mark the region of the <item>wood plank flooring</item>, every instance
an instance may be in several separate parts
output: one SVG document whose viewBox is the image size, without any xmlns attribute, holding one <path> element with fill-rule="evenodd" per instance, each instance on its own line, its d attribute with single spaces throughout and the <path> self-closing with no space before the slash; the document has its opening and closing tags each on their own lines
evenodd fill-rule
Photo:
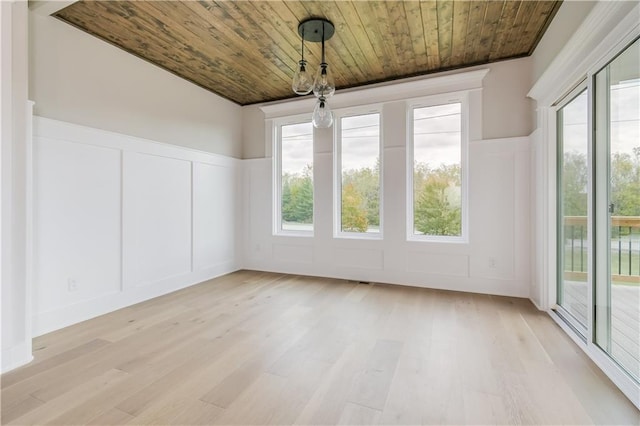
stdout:
<svg viewBox="0 0 640 426">
<path fill-rule="evenodd" d="M 640 413 L 545 313 L 538 312 L 528 300 L 397 286 L 362 284 L 340 280 L 258 272 L 240 271 L 42 336 L 34 340 L 34 362 L 1 376 L 2 424 L 456 424 L 640 424 Z"/>
</svg>

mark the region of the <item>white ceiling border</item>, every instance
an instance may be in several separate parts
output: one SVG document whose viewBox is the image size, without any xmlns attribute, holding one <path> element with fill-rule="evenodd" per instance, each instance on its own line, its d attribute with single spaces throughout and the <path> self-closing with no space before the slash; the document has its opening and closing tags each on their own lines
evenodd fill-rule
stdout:
<svg viewBox="0 0 640 426">
<path fill-rule="evenodd" d="M 440 74 L 433 76 L 414 78 L 372 85 L 361 88 L 348 89 L 337 91 L 335 95 L 329 99 L 329 104 L 332 109 L 342 108 L 381 102 L 385 102 L 465 90 L 481 89 L 483 80 L 489 71 L 488 67 L 471 71 L 460 72 L 444 75 Z M 316 101 L 316 97 L 310 96 L 299 99 L 271 102 L 258 105 L 265 115 L 266 119 L 298 114 L 302 111 L 311 111 Z"/>
<path fill-rule="evenodd" d="M 29 9 L 35 13 L 45 16 L 49 16 L 54 14 L 59 11 L 76 2 L 76 0 L 37 0 L 29 3 Z"/>
</svg>

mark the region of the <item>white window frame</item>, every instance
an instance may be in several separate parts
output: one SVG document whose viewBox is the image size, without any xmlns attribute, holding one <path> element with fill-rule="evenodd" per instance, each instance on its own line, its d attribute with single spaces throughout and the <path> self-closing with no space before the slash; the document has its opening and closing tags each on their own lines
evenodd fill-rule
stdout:
<svg viewBox="0 0 640 426">
<path fill-rule="evenodd" d="M 557 254 L 556 243 L 557 239 L 556 124 L 556 109 L 554 104 L 586 77 L 588 86 L 590 130 L 589 134 L 592 139 L 593 76 L 622 51 L 640 35 L 640 24 L 637 18 L 640 14 L 640 5 L 635 4 L 631 10 L 628 2 L 598 2 L 578 29 L 527 94 L 537 102 L 537 129 L 532 136 L 536 147 L 536 180 L 540 187 L 537 197 L 541 214 L 536 223 L 536 237 L 540 242 L 536 248 L 536 254 L 539 259 L 536 269 L 540 283 L 536 294 L 541 309 L 546 311 L 551 317 L 632 402 L 636 407 L 640 409 L 640 385 L 629 375 L 593 341 L 594 333 L 592 314 L 593 300 L 591 291 L 588 302 L 590 307 L 586 342 L 554 309 L 556 301 L 557 271 L 556 264 Z M 589 218 L 593 217 L 593 201 L 589 199 Z M 589 185 L 594 184 L 591 172 Z M 595 145 L 590 141 L 592 150 Z"/>
<path fill-rule="evenodd" d="M 334 215 L 333 219 L 334 227 L 334 238 L 338 238 L 374 240 L 379 240 L 383 239 L 383 228 L 384 224 L 383 211 L 383 172 L 384 168 L 383 149 L 383 118 L 382 105 L 376 104 L 363 107 L 346 108 L 338 111 L 334 111 L 334 133 L 333 137 L 334 147 L 334 159 L 333 164 L 334 174 L 333 195 L 334 205 Z M 342 231 L 341 215 L 342 211 L 342 142 L 341 134 L 342 130 L 342 118 L 373 114 L 379 114 L 379 160 L 380 164 L 379 175 L 379 214 L 380 224 L 378 233 L 356 232 L 348 232 Z"/>
<path fill-rule="evenodd" d="M 314 211 L 312 227 L 314 228 L 310 231 L 296 230 L 282 230 L 282 151 L 281 128 L 284 126 L 307 123 L 311 123 L 311 117 L 307 114 L 279 118 L 272 121 L 272 133 L 273 147 L 272 151 L 273 175 L 272 195 L 273 205 L 273 221 L 272 226 L 274 235 L 300 237 L 313 237 L 315 230 L 315 201 L 316 196 L 315 187 L 315 178 L 314 176 L 313 195 L 313 199 Z M 316 138 L 312 135 L 312 154 L 314 151 L 313 144 Z"/>
<path fill-rule="evenodd" d="M 469 140 L 469 90 L 444 94 L 425 97 L 408 101 L 406 114 L 407 120 L 407 183 L 406 194 L 407 204 L 406 208 L 407 218 L 407 241 L 450 243 L 456 243 L 469 244 L 469 219 L 468 184 L 469 166 L 468 162 Z M 461 236 L 453 236 L 421 235 L 414 233 L 414 117 L 413 110 L 418 108 L 450 104 L 461 103 L 461 217 Z"/>
</svg>

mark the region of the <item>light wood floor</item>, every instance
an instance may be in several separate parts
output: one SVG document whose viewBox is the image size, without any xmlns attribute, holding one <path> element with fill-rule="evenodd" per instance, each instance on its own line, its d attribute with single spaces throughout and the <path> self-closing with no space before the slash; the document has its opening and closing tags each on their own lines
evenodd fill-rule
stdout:
<svg viewBox="0 0 640 426">
<path fill-rule="evenodd" d="M 640 414 L 633 406 L 546 314 L 538 312 L 527 300 L 385 285 L 369 285 L 337 280 L 241 271 L 37 338 L 34 342 L 35 362 L 2 376 L 2 424 L 421 424 L 489 424 L 640 424 Z"/>
</svg>

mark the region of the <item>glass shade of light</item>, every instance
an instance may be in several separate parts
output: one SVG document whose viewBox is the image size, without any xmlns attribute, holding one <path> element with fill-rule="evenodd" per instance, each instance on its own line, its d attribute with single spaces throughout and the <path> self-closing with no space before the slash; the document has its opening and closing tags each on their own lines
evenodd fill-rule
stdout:
<svg viewBox="0 0 640 426">
<path fill-rule="evenodd" d="M 335 85 L 334 81 L 333 76 L 329 69 L 328 64 L 323 62 L 318 69 L 314 82 L 313 87 L 314 96 L 327 98 L 333 95 L 335 91 Z"/>
<path fill-rule="evenodd" d="M 312 120 L 314 127 L 319 128 L 328 128 L 332 126 L 333 122 L 333 114 L 329 107 L 325 97 L 321 96 L 318 100 L 314 109 L 312 116 Z"/>
<path fill-rule="evenodd" d="M 305 95 L 310 93 L 313 87 L 313 83 L 311 79 L 311 75 L 306 71 L 306 60 L 299 60 L 299 66 L 294 76 L 292 84 L 292 88 L 295 93 L 301 95 Z"/>
</svg>

